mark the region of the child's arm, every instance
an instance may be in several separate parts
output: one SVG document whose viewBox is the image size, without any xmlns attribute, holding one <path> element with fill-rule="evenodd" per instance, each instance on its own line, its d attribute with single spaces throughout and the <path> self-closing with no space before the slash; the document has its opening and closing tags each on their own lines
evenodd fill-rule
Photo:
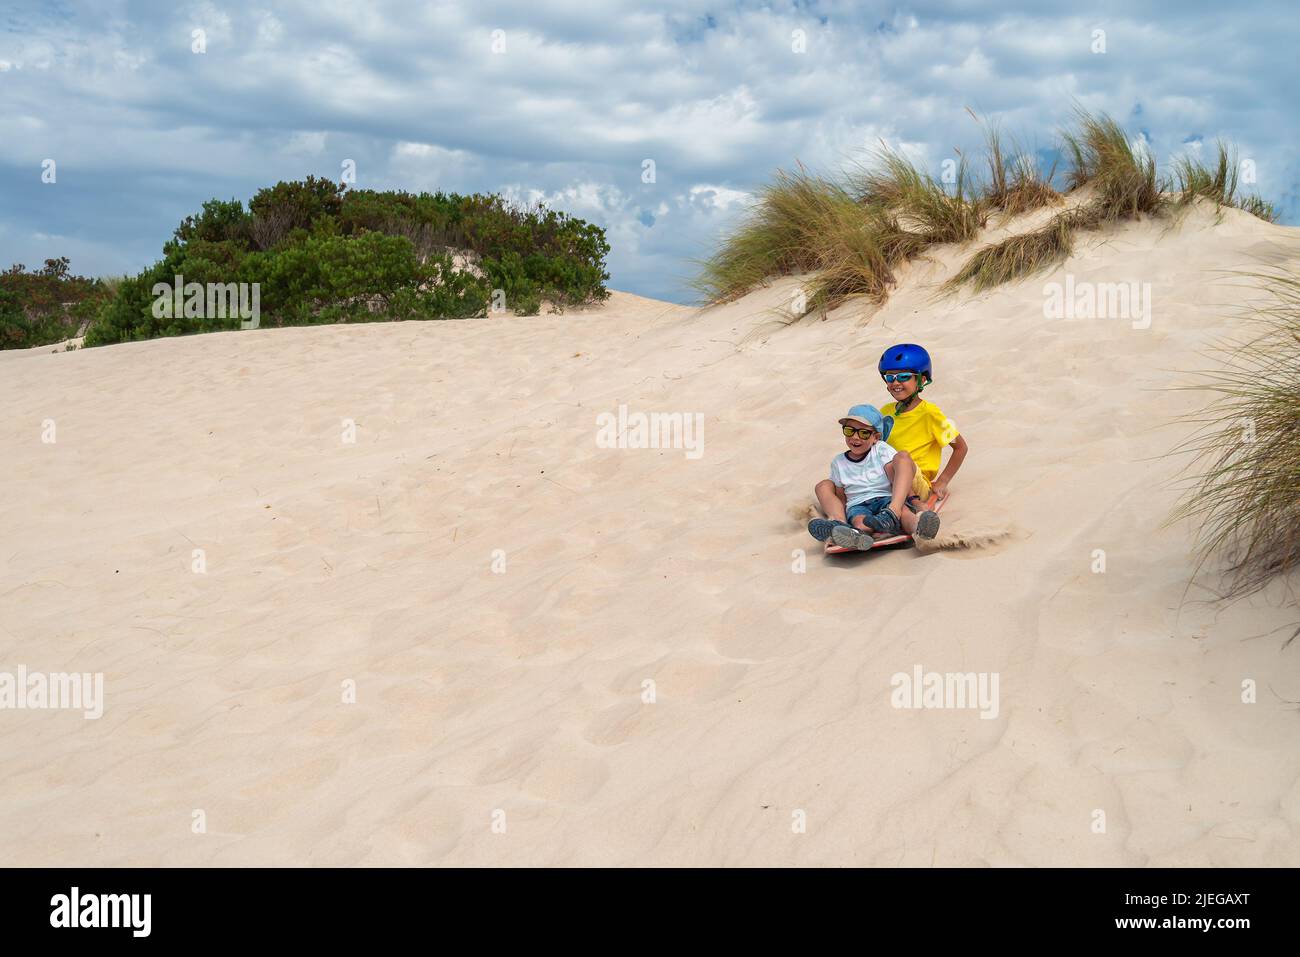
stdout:
<svg viewBox="0 0 1300 957">
<path fill-rule="evenodd" d="M 960 468 L 969 450 L 969 446 L 964 437 L 959 434 L 953 440 L 950 446 L 951 453 L 947 465 L 931 484 L 932 490 L 941 497 L 945 497 L 948 493 L 948 484 Z"/>
</svg>

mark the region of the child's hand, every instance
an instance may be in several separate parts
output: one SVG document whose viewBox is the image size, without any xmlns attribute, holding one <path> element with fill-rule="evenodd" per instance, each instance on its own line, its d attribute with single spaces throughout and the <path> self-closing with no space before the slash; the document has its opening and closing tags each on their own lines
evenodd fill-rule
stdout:
<svg viewBox="0 0 1300 957">
<path fill-rule="evenodd" d="M 948 484 L 946 480 L 936 478 L 931 484 L 931 491 L 941 499 L 946 498 L 948 494 Z"/>
</svg>

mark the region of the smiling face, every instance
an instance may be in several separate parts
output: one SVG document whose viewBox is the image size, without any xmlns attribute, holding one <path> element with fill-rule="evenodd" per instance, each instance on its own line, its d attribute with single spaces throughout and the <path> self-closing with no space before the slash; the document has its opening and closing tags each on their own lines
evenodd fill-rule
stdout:
<svg viewBox="0 0 1300 957">
<path fill-rule="evenodd" d="M 852 428 L 854 433 L 844 436 L 847 448 L 852 457 L 856 459 L 862 458 L 876 442 L 879 436 L 870 424 L 856 420 L 848 419 L 843 423 L 842 428 Z M 861 434 L 862 430 L 870 430 L 870 435 L 864 439 Z"/>
<path fill-rule="evenodd" d="M 904 403 L 918 391 L 919 379 L 916 373 L 911 373 L 907 381 L 896 379 L 892 382 L 884 382 L 887 390 L 896 403 Z M 912 370 L 888 370 L 882 375 L 896 376 L 900 374 L 908 374 Z"/>
</svg>

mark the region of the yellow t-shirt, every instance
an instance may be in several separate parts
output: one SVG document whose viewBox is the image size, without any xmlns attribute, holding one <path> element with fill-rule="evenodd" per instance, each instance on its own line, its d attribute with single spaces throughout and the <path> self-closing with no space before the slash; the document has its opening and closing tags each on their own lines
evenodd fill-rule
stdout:
<svg viewBox="0 0 1300 957">
<path fill-rule="evenodd" d="M 888 444 L 896 449 L 908 452 L 916 463 L 919 470 L 928 480 L 933 480 L 939 472 L 943 448 L 951 443 L 959 434 L 955 425 L 934 403 L 922 399 L 916 407 L 905 413 L 900 414 L 895 411 L 896 403 L 889 403 L 880 408 L 882 415 L 894 417 L 894 424 L 887 440 Z"/>
</svg>

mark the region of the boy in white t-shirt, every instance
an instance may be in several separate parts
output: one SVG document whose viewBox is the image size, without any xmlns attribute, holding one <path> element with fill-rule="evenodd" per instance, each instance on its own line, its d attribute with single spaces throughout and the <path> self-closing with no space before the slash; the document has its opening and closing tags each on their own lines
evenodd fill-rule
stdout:
<svg viewBox="0 0 1300 957">
<path fill-rule="evenodd" d="M 837 545 L 867 550 L 875 539 L 905 533 L 921 538 L 933 538 L 939 529 L 939 516 L 931 510 L 915 514 L 905 506 L 912 489 L 916 466 L 908 453 L 895 450 L 884 441 L 888 424 L 877 408 L 870 405 L 856 405 L 840 421 L 848 449 L 832 461 L 830 478 L 817 483 L 814 494 L 827 518 L 811 520 L 807 529 L 819 542 L 832 538 Z"/>
</svg>

